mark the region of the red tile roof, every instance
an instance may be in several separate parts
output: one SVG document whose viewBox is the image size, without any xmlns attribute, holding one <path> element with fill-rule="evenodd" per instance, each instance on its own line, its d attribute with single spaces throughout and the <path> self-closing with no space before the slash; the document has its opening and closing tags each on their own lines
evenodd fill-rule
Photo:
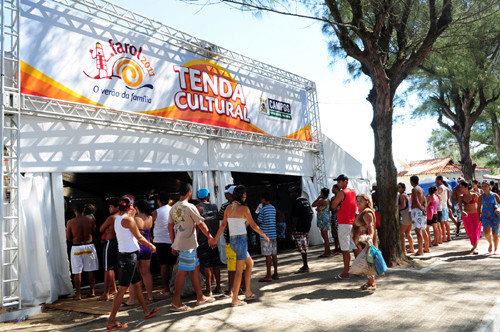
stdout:
<svg viewBox="0 0 500 332">
<path fill-rule="evenodd" d="M 461 173 L 461 165 L 455 164 L 451 158 L 439 158 L 437 159 L 425 160 L 411 161 L 408 165 L 409 167 L 399 172 L 398 171 L 398 176 L 407 176 L 427 174 L 457 173 Z M 476 167 L 476 172 L 480 172 L 491 173 L 491 169 L 488 168 Z"/>
</svg>

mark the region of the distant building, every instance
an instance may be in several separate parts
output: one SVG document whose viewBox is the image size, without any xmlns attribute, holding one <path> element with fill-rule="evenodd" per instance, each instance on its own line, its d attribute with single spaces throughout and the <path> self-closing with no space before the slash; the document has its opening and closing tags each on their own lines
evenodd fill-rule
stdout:
<svg viewBox="0 0 500 332">
<path fill-rule="evenodd" d="M 459 177 L 463 178 L 463 174 L 461 171 L 461 165 L 455 164 L 451 158 L 437 158 L 439 159 L 421 160 L 413 161 L 403 166 L 405 168 L 398 172 L 398 183 L 401 182 L 406 184 L 407 192 L 411 191 L 410 177 L 414 175 L 418 176 L 421 184 L 426 184 L 433 183 L 436 176 L 440 175 L 448 179 L 452 187 L 456 185 L 456 181 Z M 498 181 L 491 173 L 493 172 L 488 168 L 476 167 L 475 172 L 475 177 L 478 181 L 494 179 Z"/>
</svg>

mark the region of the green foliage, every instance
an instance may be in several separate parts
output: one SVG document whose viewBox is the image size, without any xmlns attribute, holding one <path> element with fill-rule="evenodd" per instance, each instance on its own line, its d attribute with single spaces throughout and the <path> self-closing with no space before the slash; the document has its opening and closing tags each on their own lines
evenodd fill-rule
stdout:
<svg viewBox="0 0 500 332">
<path fill-rule="evenodd" d="M 472 156 L 478 165 L 492 167 L 497 166 L 495 143 L 491 121 L 483 112 L 488 106 L 493 106 L 500 96 L 499 54 L 500 46 L 500 6 L 498 1 L 477 0 L 473 1 L 456 1 L 457 6 L 454 7 L 454 24 L 447 30 L 446 35 L 435 43 L 431 53 L 422 64 L 417 72 L 412 75 L 410 92 L 417 92 L 422 103 L 412 112 L 412 117 L 437 116 L 439 125 L 449 133 L 445 135 L 443 131 L 435 132 L 428 142 L 432 151 L 438 155 L 445 153 L 455 156 L 454 160 L 470 161 Z M 455 145 L 451 141 L 451 137 L 455 137 Z M 462 153 L 456 158 L 457 151 Z"/>
</svg>

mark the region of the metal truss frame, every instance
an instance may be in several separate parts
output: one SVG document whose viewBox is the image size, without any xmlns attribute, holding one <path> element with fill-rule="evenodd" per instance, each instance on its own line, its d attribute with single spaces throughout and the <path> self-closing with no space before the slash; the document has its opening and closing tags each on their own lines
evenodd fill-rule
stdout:
<svg viewBox="0 0 500 332">
<path fill-rule="evenodd" d="M 283 149 L 293 149 L 312 152 L 314 156 L 314 167 L 313 172 L 315 183 L 326 186 L 326 177 L 324 156 L 320 126 L 318 104 L 315 83 L 304 78 L 202 40 L 105 0 L 46 0 L 49 2 L 66 7 L 138 33 L 224 64 L 230 65 L 275 81 L 306 90 L 312 141 L 310 142 L 194 123 L 133 112 L 128 112 L 20 94 L 20 60 L 19 56 L 20 10 L 21 0 L 1 0 L 1 32 L 0 123 L 3 165 L 0 169 L 0 200 L 1 244 L 0 263 L 1 267 L 0 288 L 1 307 L 17 306 L 21 309 L 21 289 L 19 271 L 19 242 L 21 229 L 19 216 L 20 142 L 20 130 L 21 114 L 82 122 L 160 134 L 171 134 L 209 138 Z"/>
<path fill-rule="evenodd" d="M 2 33 L 0 45 L 0 64 L 1 68 L 0 89 L 0 127 L 1 133 L 0 137 L 2 150 L 2 166 L 0 170 L 1 188 L 0 193 L 1 251 L 0 256 L 1 274 L 0 281 L 1 307 L 14 307 L 21 308 L 21 289 L 19 267 L 20 243 L 19 243 L 21 231 L 19 213 L 20 200 L 19 189 L 20 170 L 19 165 L 20 127 L 20 84 L 19 80 L 20 74 L 19 51 L 20 13 L 20 0 L 1 0 L 1 29 Z"/>
<path fill-rule="evenodd" d="M 22 94 L 22 114 L 54 118 L 62 120 L 70 120 L 126 129 L 145 131 L 151 133 L 180 135 L 207 138 L 215 138 L 222 140 L 279 148 L 312 151 L 317 152 L 319 143 L 272 136 L 262 134 L 201 124 L 192 122 L 176 120 L 157 116 L 134 112 L 121 111 L 84 104 L 74 103 Z"/>
</svg>

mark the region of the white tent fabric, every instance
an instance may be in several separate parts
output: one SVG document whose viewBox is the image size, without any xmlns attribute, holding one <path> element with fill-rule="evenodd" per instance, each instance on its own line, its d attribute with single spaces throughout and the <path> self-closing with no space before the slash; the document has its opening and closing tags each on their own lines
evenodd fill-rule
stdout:
<svg viewBox="0 0 500 332">
<path fill-rule="evenodd" d="M 320 191 L 319 185 L 314 183 L 313 182 L 310 177 L 302 177 L 302 189 L 305 194 L 304 197 L 308 199 L 311 204 L 319 195 Z M 317 222 L 316 219 L 318 214 L 314 213 L 309 234 L 309 245 L 315 245 L 322 244 L 323 240 L 321 236 L 321 233 L 317 226 Z M 315 212 L 314 208 L 312 212 Z"/>
<path fill-rule="evenodd" d="M 353 189 L 357 194 L 364 193 L 370 196 L 371 190 L 371 182 L 374 181 L 374 177 L 370 170 L 349 154 L 332 140 L 323 134 L 322 136 L 323 142 L 325 161 L 327 179 L 328 179 L 327 187 L 331 190 L 332 185 L 336 183 L 334 180 L 338 175 L 343 174 L 349 178 L 349 187 Z"/>
<path fill-rule="evenodd" d="M 230 171 L 217 171 L 216 174 L 216 180 L 218 189 L 217 194 L 217 199 L 216 203 L 219 208 L 226 201 L 224 191 L 224 189 L 227 185 L 235 183 L 234 182 L 232 175 Z"/>
<path fill-rule="evenodd" d="M 214 195 L 215 191 L 215 186 L 214 179 L 212 171 L 195 171 L 187 173 L 191 176 L 193 182 L 193 198 L 196 199 L 196 194 L 198 190 L 202 188 L 208 188 L 211 194 L 211 202 L 216 204 L 219 209 L 222 204 L 217 202 L 224 202 L 224 188 L 226 184 L 231 184 L 233 179 L 232 180 L 231 172 L 215 172 L 216 178 L 217 187 L 218 187 L 217 195 Z M 225 242 L 224 237 L 221 237 L 218 243 L 220 258 L 223 263 L 226 263 L 225 248 Z"/>
<path fill-rule="evenodd" d="M 226 202 L 224 191 L 225 186 L 234 183 L 233 178 L 230 171 L 216 171 L 216 179 L 218 188 L 217 199 L 217 205 L 219 209 L 224 202 Z M 225 247 L 226 244 L 224 236 L 221 236 L 218 241 L 219 255 L 220 259 L 222 263 L 226 264 L 227 260 L 226 258 Z"/>
<path fill-rule="evenodd" d="M 197 200 L 197 194 L 198 190 L 202 188 L 206 188 L 209 190 L 211 199 L 214 202 L 216 198 L 214 187 L 215 188 L 214 184 L 213 171 L 194 171 L 192 172 L 188 172 L 193 182 L 192 186 L 193 190 L 192 198 Z"/>
<path fill-rule="evenodd" d="M 20 271 L 22 295 L 22 304 L 27 305 L 37 305 L 43 303 L 52 303 L 57 300 L 59 296 L 72 294 L 73 288 L 71 283 L 69 265 L 66 248 L 65 237 L 63 182 L 61 173 L 40 173 L 38 174 L 28 174 L 20 178 L 21 208 L 21 231 L 20 245 L 24 250 L 20 250 Z"/>
</svg>

